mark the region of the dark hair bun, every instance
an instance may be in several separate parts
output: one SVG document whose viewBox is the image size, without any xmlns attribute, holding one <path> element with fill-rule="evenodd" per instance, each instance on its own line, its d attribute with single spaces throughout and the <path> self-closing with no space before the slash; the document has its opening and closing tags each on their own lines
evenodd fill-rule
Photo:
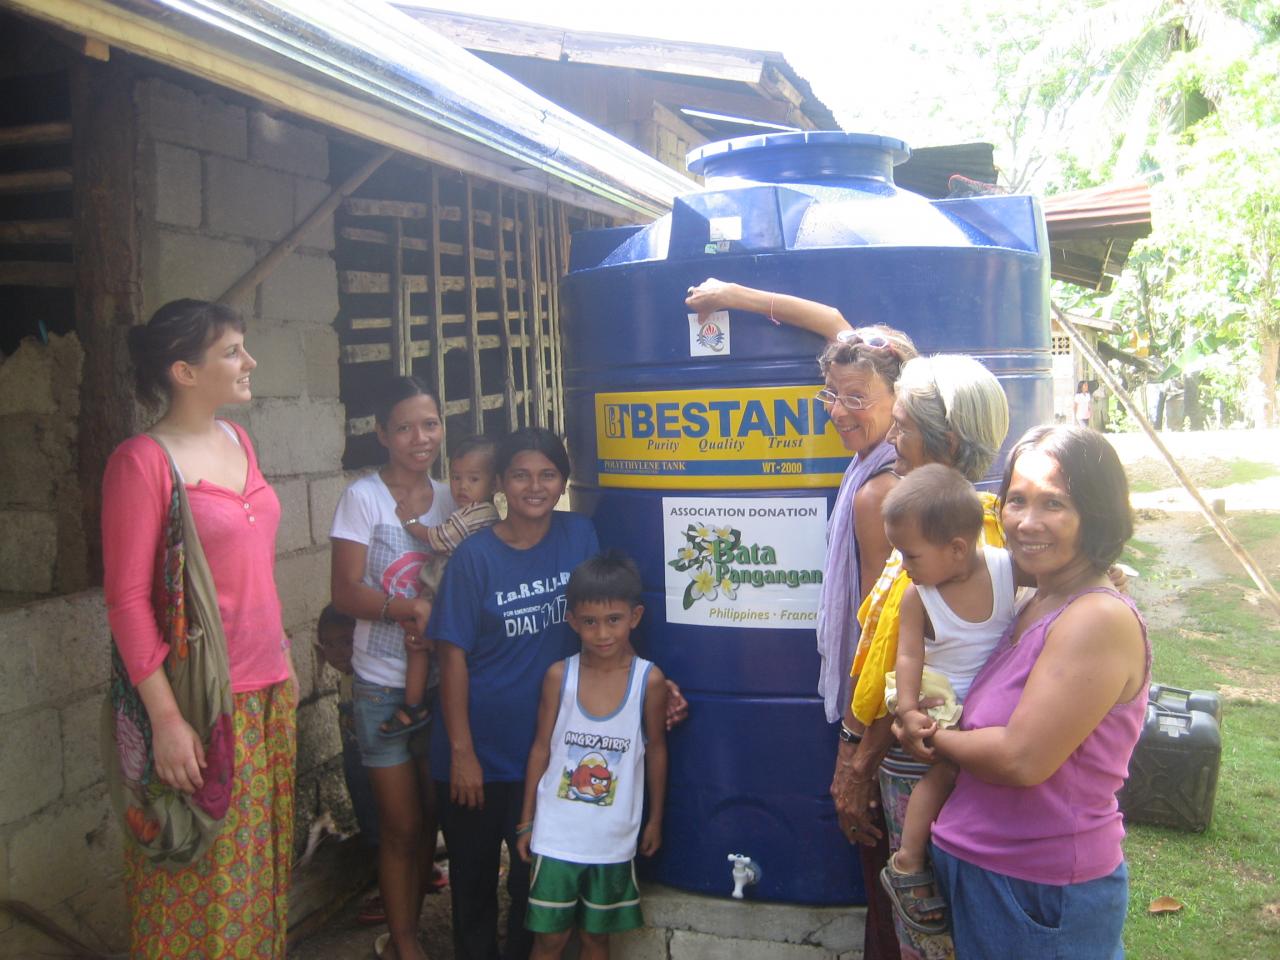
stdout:
<svg viewBox="0 0 1280 960">
<path fill-rule="evenodd" d="M 179 299 L 166 304 L 157 310 L 146 325 L 131 327 L 127 339 L 138 398 L 148 406 L 158 406 L 170 398 L 169 368 L 180 361 L 195 365 L 201 362 L 210 345 L 229 327 L 243 333 L 246 327 L 242 315 L 232 307 L 195 299 Z"/>
</svg>

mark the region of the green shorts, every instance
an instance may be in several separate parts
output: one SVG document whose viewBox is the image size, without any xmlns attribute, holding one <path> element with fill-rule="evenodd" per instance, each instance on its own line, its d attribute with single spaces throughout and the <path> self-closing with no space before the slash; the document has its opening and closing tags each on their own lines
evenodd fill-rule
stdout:
<svg viewBox="0 0 1280 960">
<path fill-rule="evenodd" d="M 527 929 L 536 933 L 558 933 L 574 928 L 593 934 L 609 934 L 627 931 L 644 926 L 633 861 L 601 865 L 571 863 L 535 854 L 525 925 Z"/>
</svg>

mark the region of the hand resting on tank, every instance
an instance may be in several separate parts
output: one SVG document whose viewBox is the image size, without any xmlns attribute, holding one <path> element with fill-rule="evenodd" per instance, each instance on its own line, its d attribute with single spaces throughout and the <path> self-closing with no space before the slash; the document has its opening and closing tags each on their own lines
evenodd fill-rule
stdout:
<svg viewBox="0 0 1280 960">
<path fill-rule="evenodd" d="M 831 306 L 784 293 L 757 289 L 708 277 L 703 283 L 688 288 L 685 305 L 702 319 L 719 310 L 733 310 L 760 314 L 776 324 L 785 324 L 815 333 L 833 342 L 839 333 L 852 329 L 838 309 Z"/>
</svg>

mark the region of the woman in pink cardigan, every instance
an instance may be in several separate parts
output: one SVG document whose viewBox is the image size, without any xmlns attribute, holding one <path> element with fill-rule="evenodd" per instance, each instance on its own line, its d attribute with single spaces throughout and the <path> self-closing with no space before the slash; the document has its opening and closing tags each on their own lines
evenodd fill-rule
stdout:
<svg viewBox="0 0 1280 960">
<path fill-rule="evenodd" d="M 296 689 L 274 576 L 275 543 L 281 504 L 261 473 L 250 439 L 242 427 L 215 416 L 220 406 L 249 403 L 255 361 L 244 348 L 244 319 L 231 308 L 192 299 L 165 304 L 146 325 L 131 329 L 129 341 L 139 399 L 166 410 L 149 431 L 126 440 L 111 454 L 104 477 L 102 518 L 105 592 L 110 625 L 120 658 L 150 717 L 155 771 L 164 784 L 190 794 L 203 786 L 207 763 L 199 737 L 178 710 L 163 664 L 169 649 L 161 633 L 165 595 L 162 564 L 172 476 L 163 448 L 169 450 L 183 480 L 199 537 L 212 574 L 225 633 L 233 701 L 234 753 L 230 805 L 220 833 L 203 857 L 178 870 L 156 865 L 126 843 L 125 878 L 131 925 L 131 957 L 285 956 L 286 900 L 292 856 Z"/>
</svg>

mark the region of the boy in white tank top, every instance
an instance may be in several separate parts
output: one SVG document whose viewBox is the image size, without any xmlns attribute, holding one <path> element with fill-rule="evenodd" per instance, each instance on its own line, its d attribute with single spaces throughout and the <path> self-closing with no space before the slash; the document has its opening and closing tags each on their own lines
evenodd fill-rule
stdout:
<svg viewBox="0 0 1280 960">
<path fill-rule="evenodd" d="M 649 857 L 660 847 L 667 768 L 665 729 L 667 686 L 659 668 L 635 655 L 629 636 L 643 615 L 641 578 L 635 563 L 620 552 L 611 550 L 585 561 L 572 572 L 566 588 L 567 621 L 581 639 L 581 653 L 550 666 L 544 678 L 534 740 L 527 765 L 522 822 L 517 825 L 517 853 L 533 866 L 525 926 L 536 934 L 531 958 L 559 958 L 575 926 L 580 931 L 582 960 L 607 960 L 610 934 L 643 926 L 633 862 L 636 851 Z M 649 818 L 640 832 L 645 785 L 649 792 Z"/>
<path fill-rule="evenodd" d="M 887 538 L 903 557 L 903 566 L 912 581 L 901 602 L 896 670 L 886 676 L 886 704 L 905 728 L 928 732 L 931 727 L 952 727 L 959 721 L 962 701 L 975 677 L 1015 616 L 1015 571 L 1007 551 L 979 545 L 984 508 L 970 482 L 952 468 L 933 463 L 911 471 L 886 497 L 882 509 Z M 954 785 L 957 769 L 945 760 L 933 764 L 911 793 L 903 823 L 902 844 L 881 873 L 881 882 L 904 924 L 923 934 L 946 932 L 945 902 L 933 893 L 933 876 L 927 856 L 931 827 Z M 921 699 L 943 699 L 940 705 L 923 710 Z"/>
</svg>

